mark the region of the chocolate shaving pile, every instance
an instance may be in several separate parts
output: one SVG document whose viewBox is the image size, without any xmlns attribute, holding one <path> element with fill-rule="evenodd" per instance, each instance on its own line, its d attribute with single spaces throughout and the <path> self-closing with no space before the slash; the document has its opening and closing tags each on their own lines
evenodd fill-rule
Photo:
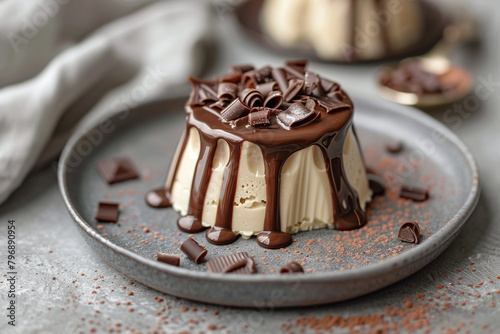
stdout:
<svg viewBox="0 0 500 334">
<path fill-rule="evenodd" d="M 441 80 L 440 76 L 425 70 L 419 61 L 410 61 L 394 69 L 388 70 L 380 75 L 380 83 L 385 86 L 398 91 L 412 93 L 421 96 L 428 94 L 452 94 L 457 89 L 456 84 L 451 84 Z"/>
<path fill-rule="evenodd" d="M 255 69 L 249 65 L 232 66 L 224 75 L 216 77 L 211 80 L 190 79 L 193 89 L 188 103 L 189 107 L 203 106 L 211 112 L 220 114 L 221 121 L 229 124 L 233 127 L 244 126 L 257 128 L 276 125 L 288 130 L 309 124 L 320 118 L 323 111 L 329 113 L 351 109 L 352 105 L 337 83 L 321 78 L 317 74 L 306 70 L 307 61 L 303 60 L 285 62 L 285 66 L 273 69 L 269 65 L 259 69 Z"/>
</svg>

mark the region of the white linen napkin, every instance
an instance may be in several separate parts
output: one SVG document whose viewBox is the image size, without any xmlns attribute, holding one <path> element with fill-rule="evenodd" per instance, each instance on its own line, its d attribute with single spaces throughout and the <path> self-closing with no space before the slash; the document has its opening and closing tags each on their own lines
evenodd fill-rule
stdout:
<svg viewBox="0 0 500 334">
<path fill-rule="evenodd" d="M 211 12 L 205 3 L 185 0 L 156 2 L 151 0 L 2 0 L 0 4 L 0 57 L 0 146 L 0 203 L 4 201 L 21 183 L 38 161 L 53 158 L 83 115 L 90 118 L 126 108 L 130 108 L 160 96 L 166 96 L 185 84 L 187 76 L 199 74 L 208 52 L 212 27 Z"/>
</svg>

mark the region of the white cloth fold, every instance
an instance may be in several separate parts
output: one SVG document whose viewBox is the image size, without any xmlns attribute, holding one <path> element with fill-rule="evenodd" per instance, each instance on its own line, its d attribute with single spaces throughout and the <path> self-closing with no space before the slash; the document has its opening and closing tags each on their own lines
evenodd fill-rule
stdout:
<svg viewBox="0 0 500 334">
<path fill-rule="evenodd" d="M 0 32 L 5 32 L 0 39 L 0 50 L 8 50 L 0 55 L 0 119 L 0 203 L 4 201 L 19 185 L 40 158 L 45 148 L 49 157 L 60 149 L 62 143 L 83 115 L 94 118 L 98 114 L 129 108 L 160 96 L 168 96 L 169 92 L 185 84 L 187 76 L 199 74 L 205 61 L 212 25 L 210 11 L 204 3 L 184 0 L 155 2 L 143 0 L 49 0 L 32 1 L 4 0 L 0 5 Z M 49 2 L 54 14 L 47 10 Z M 82 18 L 93 18 L 88 22 Z"/>
</svg>

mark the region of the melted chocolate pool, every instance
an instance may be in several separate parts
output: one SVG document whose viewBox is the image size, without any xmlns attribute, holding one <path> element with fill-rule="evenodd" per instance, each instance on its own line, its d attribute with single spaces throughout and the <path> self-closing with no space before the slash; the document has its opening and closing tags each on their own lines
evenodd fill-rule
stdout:
<svg viewBox="0 0 500 334">
<path fill-rule="evenodd" d="M 282 68 L 272 69 L 268 66 L 255 71 L 252 66 L 234 66 L 223 76 L 210 81 L 191 79 L 193 91 L 186 106 L 187 122 L 178 158 L 165 187 L 151 192 L 146 197 L 147 203 L 154 207 L 171 206 L 170 190 L 186 146 L 189 132 L 193 126 L 200 134 L 201 149 L 194 173 L 187 215 L 179 218 L 177 224 L 181 230 L 191 233 L 199 232 L 204 229 L 201 222 L 205 197 L 212 173 L 212 163 L 218 140 L 223 139 L 229 146 L 230 158 L 224 172 L 215 225 L 206 232 L 207 241 L 216 244 L 226 244 L 234 241 L 236 236 L 232 229 L 232 217 L 242 142 L 248 141 L 257 145 L 262 152 L 265 168 L 266 192 L 266 205 L 263 231 L 256 236 L 260 245 L 267 248 L 279 248 L 288 246 L 292 240 L 290 234 L 281 231 L 280 216 L 280 195 L 281 171 L 285 162 L 293 153 L 314 145 L 321 148 L 325 161 L 333 199 L 334 227 L 339 230 L 349 230 L 361 227 L 366 223 L 366 217 L 359 203 L 358 195 L 347 180 L 343 160 L 344 141 L 352 123 L 353 110 L 352 103 L 336 83 L 323 79 L 305 69 L 305 61 L 289 62 Z M 266 105 L 266 101 L 271 101 L 272 105 Z"/>
</svg>

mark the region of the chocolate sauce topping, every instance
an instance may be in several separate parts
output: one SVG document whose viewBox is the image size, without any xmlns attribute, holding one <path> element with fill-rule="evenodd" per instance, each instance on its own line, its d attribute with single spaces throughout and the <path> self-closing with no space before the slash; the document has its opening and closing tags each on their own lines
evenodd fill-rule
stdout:
<svg viewBox="0 0 500 334">
<path fill-rule="evenodd" d="M 193 126 L 200 132 L 201 150 L 195 169 L 187 215 L 179 219 L 178 224 L 181 230 L 192 233 L 203 229 L 201 222 L 205 197 L 212 171 L 212 163 L 218 140 L 224 140 L 230 147 L 230 159 L 224 172 L 215 225 L 206 234 L 208 241 L 217 244 L 226 244 L 235 240 L 236 236 L 232 231 L 232 214 L 242 142 L 248 141 L 259 146 L 263 156 L 266 182 L 266 203 L 264 229 L 257 237 L 258 244 L 267 248 L 287 247 L 292 241 L 290 234 L 282 232 L 280 216 L 280 194 L 281 170 L 287 158 L 298 151 L 316 144 L 323 153 L 331 188 L 335 228 L 341 230 L 354 229 L 366 224 L 366 216 L 360 206 L 357 194 L 347 180 L 343 162 L 343 149 L 347 131 L 351 128 L 353 112 L 352 103 L 337 83 L 320 78 L 317 74 L 305 71 L 306 61 L 287 62 L 283 68 L 273 69 L 268 66 L 261 69 L 254 69 L 250 67 L 233 67 L 225 74 L 212 80 L 190 79 L 193 90 L 186 106 L 187 124 L 179 157 L 184 151 L 189 131 Z M 166 184 L 166 199 L 170 198 L 169 192 L 178 169 L 177 165 Z M 240 81 L 235 85 L 227 85 L 225 80 L 232 79 L 241 74 Z M 222 100 L 228 103 L 224 109 L 209 106 Z"/>
</svg>

